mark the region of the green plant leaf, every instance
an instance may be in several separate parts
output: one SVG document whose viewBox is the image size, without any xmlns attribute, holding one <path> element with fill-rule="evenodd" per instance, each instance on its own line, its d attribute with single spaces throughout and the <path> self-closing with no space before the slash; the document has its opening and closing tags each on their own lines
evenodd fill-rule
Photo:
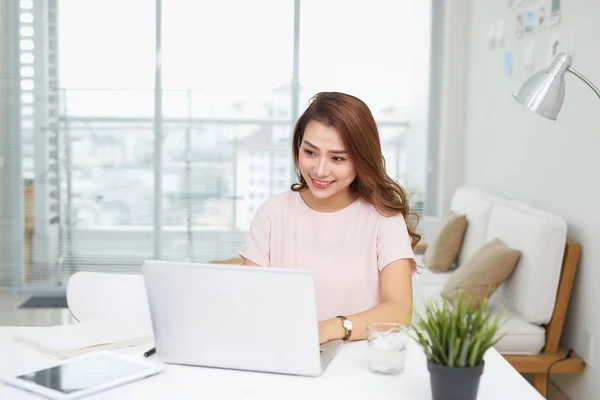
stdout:
<svg viewBox="0 0 600 400">
<path fill-rule="evenodd" d="M 498 331 L 503 323 L 504 312 L 502 310 L 496 314 L 493 308 L 488 306 L 488 298 L 483 298 L 476 307 L 472 301 L 472 297 L 461 290 L 452 306 L 448 301 L 431 301 L 425 304 L 424 310 L 420 313 L 415 310 L 411 325 L 413 329 L 410 335 L 422 348 L 428 360 L 437 364 L 455 367 L 473 367 L 480 364 L 486 351 L 506 335 Z"/>
<path fill-rule="evenodd" d="M 475 340 L 474 345 L 472 349 L 471 356 L 469 362 L 469 366 L 472 367 L 476 366 L 480 364 L 482 359 L 483 359 L 483 354 L 485 351 L 485 349 L 482 353 L 481 348 L 482 341 L 481 337 L 477 337 Z"/>
<path fill-rule="evenodd" d="M 466 337 L 463 342 L 458 361 L 457 365 L 460 367 L 466 367 L 467 365 L 467 357 L 469 353 L 470 349 L 470 345 L 472 340 L 472 337 Z"/>
</svg>

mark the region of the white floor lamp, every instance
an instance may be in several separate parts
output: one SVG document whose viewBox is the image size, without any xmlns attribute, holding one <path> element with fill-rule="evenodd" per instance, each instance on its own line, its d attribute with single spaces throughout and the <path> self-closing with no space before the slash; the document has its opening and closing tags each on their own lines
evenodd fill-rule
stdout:
<svg viewBox="0 0 600 400">
<path fill-rule="evenodd" d="M 549 67 L 536 73 L 527 80 L 513 96 L 518 102 L 530 110 L 548 119 L 555 120 L 562 106 L 565 93 L 565 84 L 564 77 L 567 71 L 572 73 L 588 85 L 596 94 L 600 99 L 600 90 L 583 75 L 571 67 L 572 58 L 567 54 L 561 53 L 556 56 Z"/>
</svg>

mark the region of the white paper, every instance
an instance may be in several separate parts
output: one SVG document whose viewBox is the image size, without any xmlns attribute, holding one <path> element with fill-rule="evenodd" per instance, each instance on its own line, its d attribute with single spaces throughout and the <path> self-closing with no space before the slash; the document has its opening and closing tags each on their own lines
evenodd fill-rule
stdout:
<svg viewBox="0 0 600 400">
<path fill-rule="evenodd" d="M 497 45 L 500 45 L 504 43 L 504 33 L 505 27 L 504 20 L 501 20 L 497 22 L 496 27 L 495 37 L 495 41 Z"/>
<path fill-rule="evenodd" d="M 495 46 L 496 38 L 496 28 L 495 24 L 491 24 L 488 29 L 488 44 L 490 48 L 493 48 Z"/>
<path fill-rule="evenodd" d="M 152 341 L 152 331 L 150 326 L 129 325 L 121 323 L 113 324 L 106 322 L 86 322 L 69 325 L 63 325 L 48 327 L 38 327 L 32 328 L 25 333 L 15 335 L 14 340 L 37 350 L 60 358 L 64 358 L 84 354 L 91 351 L 114 349 L 136 345 Z"/>
<path fill-rule="evenodd" d="M 524 58 L 524 67 L 527 71 L 531 71 L 533 68 L 534 53 L 533 50 L 533 43 L 528 43 L 525 45 Z"/>
</svg>

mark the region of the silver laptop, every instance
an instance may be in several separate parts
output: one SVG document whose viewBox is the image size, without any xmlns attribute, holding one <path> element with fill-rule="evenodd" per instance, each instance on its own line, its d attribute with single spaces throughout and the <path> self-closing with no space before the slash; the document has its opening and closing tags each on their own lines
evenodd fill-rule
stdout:
<svg viewBox="0 0 600 400">
<path fill-rule="evenodd" d="M 335 355 L 343 343 L 340 339 L 319 346 L 317 312 L 312 272 L 302 270 L 148 260 L 143 263 L 143 271 L 152 322 L 157 355 L 162 361 L 169 363 L 309 376 L 319 376 Z"/>
</svg>

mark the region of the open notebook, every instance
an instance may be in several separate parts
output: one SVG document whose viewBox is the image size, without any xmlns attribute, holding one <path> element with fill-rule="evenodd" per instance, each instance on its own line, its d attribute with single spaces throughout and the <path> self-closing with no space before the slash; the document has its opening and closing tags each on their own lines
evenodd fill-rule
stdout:
<svg viewBox="0 0 600 400">
<path fill-rule="evenodd" d="M 101 350 L 113 350 L 153 342 L 152 326 L 129 325 L 125 323 L 101 322 L 83 322 L 70 325 L 64 325 L 48 327 L 31 327 L 26 333 L 16 334 L 14 340 L 24 345 L 58 359 L 64 359 Z"/>
</svg>

